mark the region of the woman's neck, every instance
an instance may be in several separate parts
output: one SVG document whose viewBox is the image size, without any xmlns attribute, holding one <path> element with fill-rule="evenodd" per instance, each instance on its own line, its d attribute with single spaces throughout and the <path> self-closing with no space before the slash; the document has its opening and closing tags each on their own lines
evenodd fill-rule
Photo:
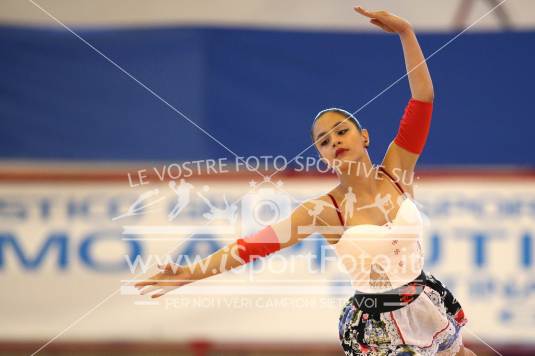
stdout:
<svg viewBox="0 0 535 356">
<path fill-rule="evenodd" d="M 352 162 L 348 166 L 348 167 L 337 172 L 338 177 L 340 182 L 340 186 L 343 192 L 347 191 L 349 187 L 361 197 L 366 196 L 374 197 L 377 193 L 377 179 L 381 179 L 378 175 L 378 167 L 374 166 L 367 155 L 365 160 Z"/>
</svg>

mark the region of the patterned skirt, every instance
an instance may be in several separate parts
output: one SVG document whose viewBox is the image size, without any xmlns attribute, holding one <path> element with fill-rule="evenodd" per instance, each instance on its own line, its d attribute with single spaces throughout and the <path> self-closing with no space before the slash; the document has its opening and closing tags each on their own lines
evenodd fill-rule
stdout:
<svg viewBox="0 0 535 356">
<path fill-rule="evenodd" d="M 369 356 L 390 355 L 455 355 L 462 344 L 461 327 L 467 323 L 462 307 L 449 290 L 439 281 L 430 274 L 425 273 L 426 279 L 422 292 L 415 300 L 399 309 L 390 312 L 374 313 L 367 313 L 357 307 L 352 296 L 348 301 L 343 309 L 339 319 L 339 336 L 343 350 L 346 356 L 365 355 Z"/>
</svg>

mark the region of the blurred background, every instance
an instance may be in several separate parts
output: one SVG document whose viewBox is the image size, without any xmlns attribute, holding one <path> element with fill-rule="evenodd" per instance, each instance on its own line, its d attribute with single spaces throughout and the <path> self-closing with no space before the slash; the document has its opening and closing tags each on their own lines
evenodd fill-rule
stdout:
<svg viewBox="0 0 535 356">
<path fill-rule="evenodd" d="M 283 156 L 288 162 L 297 155 L 317 158 L 308 133 L 316 112 L 335 105 L 354 113 L 371 134 L 371 160 L 378 164 L 397 131 L 399 120 L 410 95 L 399 38 L 381 32 L 351 10 L 354 5 L 391 11 L 409 20 L 415 28 L 432 74 L 436 95 L 432 129 L 416 173 L 416 197 L 432 222 L 425 244 L 427 269 L 445 282 L 462 303 L 469 320 L 462 338 L 479 355 L 535 355 L 535 156 L 534 152 L 535 2 L 527 0 L 386 1 L 257 0 L 205 1 L 1 0 L 0 5 L 0 276 L 0 355 L 8 355 L 305 355 L 341 355 L 338 339 L 338 314 L 351 291 L 336 292 L 336 282 L 348 277 L 331 268 L 312 276 L 299 269 L 285 278 L 291 289 L 251 293 L 247 275 L 213 277 L 226 283 L 218 290 L 186 288 L 155 303 L 137 295 L 128 286 L 133 270 L 124 257 L 163 255 L 168 252 L 207 256 L 236 235 L 205 239 L 211 232 L 178 236 L 172 228 L 203 223 L 209 210 L 241 199 L 276 166 L 261 167 L 262 174 L 246 169 L 237 157 Z M 337 184 L 334 176 L 313 170 L 303 170 L 294 162 L 274 177 L 295 202 L 324 193 Z M 169 182 L 185 178 L 196 188 L 189 207 L 172 221 L 168 217 L 177 199 Z M 155 209 L 119 220 L 140 195 L 148 192 L 163 199 Z M 324 250 L 325 242 L 318 238 L 298 244 L 282 254 Z M 172 227 L 168 234 L 152 230 L 127 236 L 125 226 L 161 226 Z M 207 159 L 218 163 L 215 170 L 206 169 Z M 227 283 L 246 288 L 238 292 Z"/>
</svg>

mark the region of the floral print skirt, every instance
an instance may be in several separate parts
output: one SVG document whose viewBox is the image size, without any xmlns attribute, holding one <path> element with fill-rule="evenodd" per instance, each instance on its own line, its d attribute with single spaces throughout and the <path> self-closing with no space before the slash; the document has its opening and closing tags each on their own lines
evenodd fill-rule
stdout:
<svg viewBox="0 0 535 356">
<path fill-rule="evenodd" d="M 350 298 L 343 308 L 339 320 L 339 336 L 343 350 L 346 356 L 366 355 L 370 356 L 389 355 L 455 355 L 462 344 L 461 327 L 467 323 L 462 307 L 449 290 L 438 280 L 430 274 L 426 273 L 425 287 L 419 296 L 409 304 L 399 309 L 389 312 L 371 314 L 360 310 Z"/>
</svg>

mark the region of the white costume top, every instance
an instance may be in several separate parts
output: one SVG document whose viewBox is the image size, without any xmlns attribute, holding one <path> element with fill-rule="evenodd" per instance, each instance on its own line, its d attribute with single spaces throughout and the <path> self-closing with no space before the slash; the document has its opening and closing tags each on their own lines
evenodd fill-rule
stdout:
<svg viewBox="0 0 535 356">
<path fill-rule="evenodd" d="M 423 219 L 417 207 L 413 201 L 406 197 L 401 204 L 393 221 L 384 225 L 363 224 L 350 227 L 346 230 L 334 246 L 335 251 L 351 278 L 352 285 L 356 290 L 366 293 L 378 293 L 401 286 L 415 279 L 422 271 L 424 260 L 421 244 L 423 236 Z M 378 286 L 374 285 L 373 276 L 381 279 Z M 386 283 L 385 274 L 388 279 Z"/>
</svg>

